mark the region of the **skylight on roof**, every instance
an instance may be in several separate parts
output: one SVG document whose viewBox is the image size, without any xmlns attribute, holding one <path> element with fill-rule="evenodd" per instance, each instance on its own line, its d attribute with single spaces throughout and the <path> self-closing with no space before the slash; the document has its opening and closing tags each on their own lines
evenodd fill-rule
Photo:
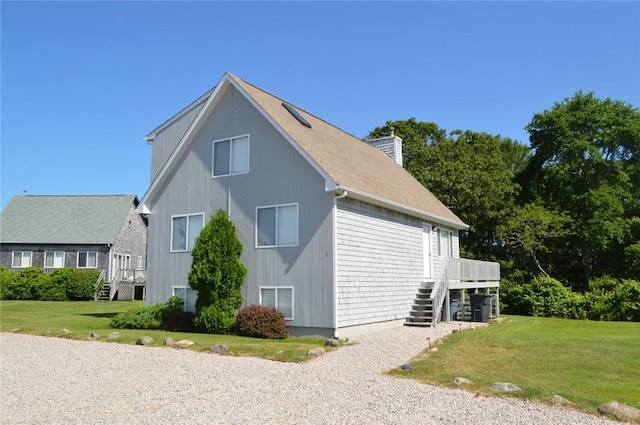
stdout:
<svg viewBox="0 0 640 425">
<path fill-rule="evenodd" d="M 311 128 L 312 127 L 310 123 L 303 117 L 300 114 L 294 107 L 284 102 L 282 102 L 282 106 L 293 116 L 303 125 L 309 128 Z"/>
</svg>

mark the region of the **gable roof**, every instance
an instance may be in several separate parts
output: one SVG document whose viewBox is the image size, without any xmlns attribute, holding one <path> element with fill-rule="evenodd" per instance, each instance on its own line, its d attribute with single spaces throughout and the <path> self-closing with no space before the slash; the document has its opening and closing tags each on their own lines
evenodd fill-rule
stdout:
<svg viewBox="0 0 640 425">
<path fill-rule="evenodd" d="M 0 214 L 0 243 L 54 244 L 109 244 L 114 242 L 125 220 L 132 205 L 138 205 L 137 197 L 133 195 L 75 195 L 69 196 L 26 195 L 14 197 Z"/>
<path fill-rule="evenodd" d="M 158 175 L 141 201 L 143 211 L 145 202 L 153 197 L 171 173 L 172 167 L 187 150 L 190 143 L 228 87 L 235 87 L 292 145 L 325 179 L 326 190 L 346 193 L 347 197 L 361 200 L 425 219 L 431 220 L 460 229 L 469 227 L 405 170 L 388 157 L 383 152 L 323 120 L 229 73 L 225 73 L 216 87 L 209 92 L 209 98 Z M 293 106 L 310 126 L 304 125 L 283 106 L 283 102 Z"/>
</svg>

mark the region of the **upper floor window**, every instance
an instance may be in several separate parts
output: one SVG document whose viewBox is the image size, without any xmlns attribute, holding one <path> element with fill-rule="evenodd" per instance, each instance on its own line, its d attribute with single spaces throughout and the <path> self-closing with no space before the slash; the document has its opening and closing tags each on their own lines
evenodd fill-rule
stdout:
<svg viewBox="0 0 640 425">
<path fill-rule="evenodd" d="M 256 231 L 256 243 L 257 247 L 294 246 L 298 244 L 298 204 L 289 204 L 266 207 L 261 207 L 257 208 Z"/>
<path fill-rule="evenodd" d="M 213 158 L 212 177 L 224 176 L 229 175 L 245 173 L 249 171 L 249 135 L 246 135 L 227 139 L 219 140 L 213 142 Z"/>
<path fill-rule="evenodd" d="M 447 257 L 453 257 L 453 234 L 451 231 L 438 228 L 436 231 L 437 233 L 437 240 L 438 256 Z"/>
<path fill-rule="evenodd" d="M 22 268 L 31 267 L 32 263 L 32 251 L 13 251 L 12 266 L 14 268 Z"/>
<path fill-rule="evenodd" d="M 78 252 L 78 256 L 77 265 L 78 268 L 97 268 L 97 261 L 98 253 L 94 251 L 87 251 L 85 252 Z"/>
<path fill-rule="evenodd" d="M 45 251 L 44 264 L 44 268 L 60 268 L 64 267 L 64 251 Z"/>
<path fill-rule="evenodd" d="M 197 213 L 199 214 L 172 216 L 171 233 L 171 252 L 180 252 L 192 250 L 196 240 L 204 226 L 204 213 Z"/>
</svg>

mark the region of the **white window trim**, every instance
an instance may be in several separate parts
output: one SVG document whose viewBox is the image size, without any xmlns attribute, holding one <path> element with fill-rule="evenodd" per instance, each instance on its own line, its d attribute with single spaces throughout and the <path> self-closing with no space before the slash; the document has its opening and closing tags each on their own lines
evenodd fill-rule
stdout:
<svg viewBox="0 0 640 425">
<path fill-rule="evenodd" d="M 294 247 L 299 245 L 299 241 L 300 237 L 299 232 L 299 203 L 289 203 L 287 204 L 283 204 L 269 205 L 256 207 L 255 218 L 255 248 L 260 249 L 264 249 L 286 247 Z M 295 244 L 278 244 L 277 238 L 278 232 L 278 207 L 286 207 L 289 206 L 296 206 L 296 240 Z M 261 209 L 267 209 L 270 208 L 276 208 L 276 245 L 259 245 L 258 242 L 259 233 L 258 228 L 258 211 Z"/>
<path fill-rule="evenodd" d="M 233 175 L 238 175 L 245 174 L 249 173 L 250 167 L 250 148 L 251 150 L 250 134 L 245 134 L 221 139 L 213 140 L 212 145 L 211 177 L 215 179 L 216 178 L 225 177 Z M 215 166 L 215 144 L 219 142 L 230 141 L 230 146 L 229 169 L 231 170 L 232 157 L 233 153 L 232 144 L 233 146 L 233 140 L 243 138 L 246 137 L 248 145 L 247 150 L 247 171 L 238 172 L 234 173 L 230 171 L 228 174 L 215 175 L 214 164 Z"/>
<path fill-rule="evenodd" d="M 65 251 L 57 251 L 53 250 L 55 251 L 45 251 L 44 256 L 44 268 L 49 268 L 53 269 L 58 268 L 64 268 L 65 266 L 65 255 L 66 255 Z M 62 254 L 62 266 L 56 267 L 55 264 L 55 254 L 61 252 Z M 46 264 L 47 257 L 47 253 L 53 253 L 54 258 L 52 267 L 47 267 Z"/>
<path fill-rule="evenodd" d="M 76 262 L 77 268 L 82 269 L 97 269 L 98 267 L 98 262 L 99 256 L 97 251 L 78 251 L 77 253 Z M 89 263 L 88 258 L 89 260 L 89 254 L 95 253 L 96 262 L 96 266 L 95 267 L 87 266 L 80 266 L 79 263 L 79 257 L 81 253 L 87 253 L 87 264 Z"/>
<path fill-rule="evenodd" d="M 292 317 L 285 317 L 285 321 L 293 321 L 295 316 L 295 291 L 293 286 L 259 286 L 259 304 L 263 306 L 262 297 L 262 289 L 276 289 L 276 310 L 278 304 L 277 299 L 278 301 L 278 289 L 290 289 L 291 291 L 292 308 L 291 309 L 292 313 Z"/>
<path fill-rule="evenodd" d="M 11 268 L 27 268 L 32 266 L 33 258 L 33 252 L 31 251 L 26 251 L 22 250 L 24 251 L 13 251 L 12 253 L 12 257 Z M 24 253 L 29 253 L 29 264 L 27 265 L 23 265 L 24 257 Z M 20 266 L 14 266 L 15 262 L 16 253 L 20 253 Z"/>
<path fill-rule="evenodd" d="M 201 215 L 202 217 L 203 229 L 205 225 L 206 227 L 205 216 L 204 211 L 199 213 L 187 214 L 179 214 L 171 216 L 171 228 L 169 244 L 170 244 L 170 252 L 174 252 L 178 253 L 183 252 L 190 252 L 193 247 L 190 248 L 188 245 L 188 240 L 185 242 L 186 248 L 185 250 L 173 250 L 173 234 L 174 218 L 187 217 L 187 224 L 185 235 L 184 237 L 188 239 L 189 231 L 189 220 L 188 218 L 194 216 Z"/>
</svg>

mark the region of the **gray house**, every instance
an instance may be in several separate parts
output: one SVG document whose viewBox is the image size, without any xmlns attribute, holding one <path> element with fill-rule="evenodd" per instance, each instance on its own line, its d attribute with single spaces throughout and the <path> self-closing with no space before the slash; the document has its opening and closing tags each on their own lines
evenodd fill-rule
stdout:
<svg viewBox="0 0 640 425">
<path fill-rule="evenodd" d="M 449 306 L 449 293 L 462 294 L 461 306 L 467 302 L 464 292 L 490 292 L 496 302 L 499 283 L 498 264 L 459 259 L 458 232 L 469 227 L 402 168 L 402 140 L 394 135 L 365 143 L 317 117 L 227 72 L 216 86 L 153 131 L 145 139 L 152 144 L 151 184 L 136 210 L 147 217 L 149 225 L 147 302 L 156 304 L 176 294 L 186 300 L 186 309 L 193 309 L 197 294 L 189 288 L 187 278 L 191 263 L 190 249 L 203 226 L 219 208 L 228 213 L 245 248 L 241 258 L 249 270 L 243 292 L 245 305 L 258 304 L 276 307 L 284 313 L 292 335 L 332 335 L 341 337 L 385 327 L 407 324 L 432 326 L 451 315 L 440 313 Z M 497 315 L 497 302 L 492 306 Z"/>
<path fill-rule="evenodd" d="M 135 195 L 91 196 L 76 195 L 72 196 L 43 196 L 25 195 L 14 197 L 0 214 L 0 263 L 14 271 L 29 267 L 39 267 L 49 272 L 57 268 L 68 267 L 100 270 L 104 283 L 103 298 L 111 300 L 118 294 L 118 299 L 133 299 L 136 285 L 143 298 L 146 275 L 146 254 L 147 228 L 145 219 L 134 211 L 139 202 Z"/>
</svg>

